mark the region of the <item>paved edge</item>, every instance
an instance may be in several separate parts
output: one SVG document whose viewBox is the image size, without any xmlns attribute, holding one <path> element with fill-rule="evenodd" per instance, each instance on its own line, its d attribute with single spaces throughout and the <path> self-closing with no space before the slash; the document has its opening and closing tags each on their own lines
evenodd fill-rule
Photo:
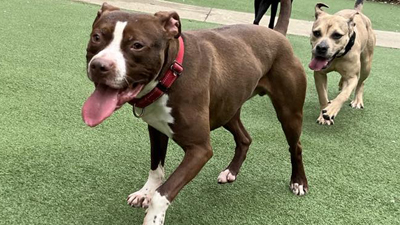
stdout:
<svg viewBox="0 0 400 225">
<path fill-rule="evenodd" d="M 159 11 L 174 11 L 178 12 L 181 18 L 199 21 L 203 22 L 207 22 L 225 25 L 238 24 L 250 24 L 254 19 L 254 15 L 251 13 L 240 12 L 221 9 L 212 8 L 189 5 L 179 3 L 169 2 L 161 0 L 73 0 L 77 2 L 84 2 L 92 4 L 100 5 L 105 1 L 120 8 L 130 10 L 138 11 L 152 14 Z M 385 31 L 375 30 L 377 41 L 377 46 L 400 49 L 400 33 Z M 311 21 L 307 21 L 294 19 L 290 19 L 290 22 L 288 30 L 288 34 L 300 36 L 309 37 L 313 22 Z M 269 16 L 265 16 L 259 25 L 268 26 Z"/>
</svg>

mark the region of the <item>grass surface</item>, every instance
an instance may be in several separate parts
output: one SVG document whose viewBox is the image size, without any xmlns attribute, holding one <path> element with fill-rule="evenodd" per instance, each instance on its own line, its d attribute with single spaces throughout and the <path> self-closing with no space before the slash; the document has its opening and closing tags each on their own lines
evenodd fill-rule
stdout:
<svg viewBox="0 0 400 225">
<path fill-rule="evenodd" d="M 23 1 L 4 1 L 0 13 L 0 72 L 0 225 L 40 224 L 141 224 L 145 211 L 128 207 L 125 200 L 128 194 L 142 187 L 147 178 L 149 165 L 149 142 L 145 123 L 133 117 L 129 106 L 125 106 L 102 124 L 94 129 L 88 127 L 82 122 L 80 111 L 83 103 L 93 90 L 93 86 L 85 76 L 85 49 L 92 22 L 99 7 L 61 0 Z M 318 115 L 318 104 L 311 71 L 307 69 L 309 89 L 307 94 L 302 141 L 304 149 L 304 162 L 310 185 L 310 193 L 304 197 L 293 196 L 288 189 L 290 170 L 289 155 L 284 137 L 268 97 L 256 97 L 245 104 L 242 116 L 245 125 L 253 138 L 253 144 L 236 183 L 228 185 L 218 185 L 216 179 L 220 171 L 226 166 L 233 155 L 234 142 L 229 133 L 223 130 L 213 131 L 212 140 L 215 155 L 195 179 L 182 191 L 168 210 L 166 224 L 180 225 L 247 224 L 399 224 L 400 204 L 399 192 L 400 160 L 398 124 L 400 120 L 396 113 L 400 110 L 399 98 L 400 94 L 398 74 L 400 65 L 392 62 L 400 57 L 400 50 L 377 48 L 371 76 L 367 81 L 365 89 L 365 109 L 356 111 L 347 106 L 343 108 L 332 127 L 320 126 L 314 123 Z M 289 36 L 296 53 L 307 68 L 309 57 L 309 39 Z M 167 158 L 166 173 L 170 174 L 182 158 L 184 152 L 171 141 Z M 331 75 L 329 85 L 331 99 L 336 95 L 339 76 Z M 183 30 L 213 25 L 183 21 Z"/>
<path fill-rule="evenodd" d="M 394 18 L 399 18 L 400 12 L 400 6 L 367 1 L 364 4 L 363 13 L 367 15 L 371 19 L 374 29 L 400 32 L 400 20 Z M 311 0 L 294 0 L 291 18 L 312 21 L 314 20 L 314 10 L 316 2 L 323 2 L 329 6 L 329 9 L 324 8 L 328 13 L 333 14 L 342 9 L 353 8 L 355 1 L 353 0 L 323 0 L 319 1 Z M 217 0 L 219 1 L 211 0 L 166 0 L 169 1 L 215 8 L 227 9 L 237 11 L 249 12 L 254 13 L 254 0 Z M 270 8 L 267 13 L 269 16 Z M 251 24 L 253 21 L 249 21 Z"/>
</svg>

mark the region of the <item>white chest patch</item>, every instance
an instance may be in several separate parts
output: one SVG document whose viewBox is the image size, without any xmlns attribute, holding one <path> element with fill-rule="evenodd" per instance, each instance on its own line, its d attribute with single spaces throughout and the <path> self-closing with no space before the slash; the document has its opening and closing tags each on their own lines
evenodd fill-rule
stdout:
<svg viewBox="0 0 400 225">
<path fill-rule="evenodd" d="M 148 124 L 166 135 L 170 138 L 172 138 L 173 134 L 173 132 L 169 125 L 173 123 L 174 119 L 171 114 L 171 108 L 167 106 L 168 96 L 169 95 L 165 94 L 153 103 L 145 108 L 143 116 L 141 118 Z M 140 113 L 142 109 L 140 108 L 136 108 L 136 106 L 134 109 L 138 115 Z"/>
<path fill-rule="evenodd" d="M 171 108 L 166 106 L 169 98 L 167 94 L 165 94 L 153 103 L 145 108 L 143 115 L 141 118 L 148 124 L 166 135 L 171 139 L 173 135 L 173 132 L 169 125 L 173 123 L 174 119 L 171 114 Z M 141 92 L 137 96 L 137 98 L 141 98 L 148 93 L 154 88 L 155 88 L 158 83 L 158 81 L 153 80 L 145 86 Z M 137 115 L 141 114 L 142 110 L 141 108 L 133 107 Z"/>
<path fill-rule="evenodd" d="M 106 58 L 114 62 L 116 66 L 116 75 L 114 83 L 118 84 L 125 81 L 123 80 L 126 79 L 126 63 L 121 48 L 121 44 L 123 37 L 123 32 L 127 24 L 126 20 L 125 22 L 118 21 L 115 26 L 115 28 L 113 34 L 113 38 L 109 45 L 97 54 L 92 58 L 88 65 L 88 71 L 90 75 L 90 65 L 93 60 L 97 58 Z"/>
</svg>

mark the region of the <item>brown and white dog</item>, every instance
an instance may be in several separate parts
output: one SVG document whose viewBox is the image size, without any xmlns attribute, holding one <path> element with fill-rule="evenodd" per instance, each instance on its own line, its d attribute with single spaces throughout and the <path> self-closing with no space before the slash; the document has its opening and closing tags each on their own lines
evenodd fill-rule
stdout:
<svg viewBox="0 0 400 225">
<path fill-rule="evenodd" d="M 161 12 L 151 15 L 124 12 L 106 3 L 102 6 L 94 23 L 87 49 L 87 69 L 89 79 L 95 83 L 95 90 L 85 103 L 82 110 L 83 120 L 90 126 L 96 126 L 127 102 L 134 105 L 134 113 L 148 123 L 151 146 L 151 168 L 147 182 L 140 190 L 128 196 L 128 205 L 147 208 L 144 224 L 163 224 L 168 206 L 182 188 L 196 176 L 213 154 L 210 142 L 210 130 L 223 127 L 233 134 L 236 144 L 235 154 L 230 164 L 219 174 L 218 183 L 226 183 L 235 181 L 252 140 L 240 120 L 241 105 L 255 95 L 269 95 L 275 108 L 277 115 L 287 139 L 291 156 L 292 170 L 290 181 L 290 189 L 294 194 L 303 195 L 309 190 L 302 162 L 302 148 L 299 140 L 302 127 L 303 106 L 306 92 L 306 77 L 300 61 L 295 57 L 289 41 L 281 33 L 286 34 L 291 8 L 290 0 L 282 0 L 282 10 L 275 31 L 264 27 L 252 25 L 237 25 L 208 30 L 191 31 L 181 33 L 181 24 L 178 14 L 174 12 Z M 168 139 L 174 140 L 185 152 L 182 162 L 166 181 L 164 181 L 164 164 Z M 142 103 L 152 98 L 148 93 L 161 93 L 150 105 Z M 182 53 L 184 72 L 177 61 L 182 61 Z M 173 85 L 167 79 L 176 79 Z"/>
<path fill-rule="evenodd" d="M 315 83 L 318 94 L 321 111 L 316 123 L 322 124 L 333 125 L 334 121 L 344 102 L 348 99 L 355 88 L 355 98 L 349 105 L 356 109 L 364 108 L 363 97 L 364 81 L 369 75 L 371 68 L 372 59 L 376 38 L 371 25 L 371 21 L 361 12 L 363 4 L 363 0 L 357 0 L 355 4 L 355 10 L 348 9 L 342 10 L 333 15 L 331 15 L 321 10 L 321 7 L 329 7 L 322 3 L 318 3 L 315 8 L 315 21 L 313 25 L 311 37 L 312 53 L 312 59 L 309 66 L 314 72 Z M 331 101 L 328 100 L 327 87 L 327 72 L 336 71 L 341 74 L 341 79 L 339 85 L 340 94 Z"/>
</svg>

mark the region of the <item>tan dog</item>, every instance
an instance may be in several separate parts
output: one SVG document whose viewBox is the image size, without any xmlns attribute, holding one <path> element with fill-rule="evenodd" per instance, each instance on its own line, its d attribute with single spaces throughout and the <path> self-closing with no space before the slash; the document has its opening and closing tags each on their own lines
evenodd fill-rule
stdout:
<svg viewBox="0 0 400 225">
<path fill-rule="evenodd" d="M 320 115 L 317 120 L 317 123 L 322 124 L 333 125 L 334 121 L 344 102 L 346 102 L 355 88 L 355 97 L 350 106 L 356 109 L 364 108 L 363 97 L 364 80 L 369 76 L 374 48 L 376 40 L 375 35 L 372 29 L 371 22 L 361 11 L 363 4 L 363 0 L 357 0 L 355 4 L 355 10 L 348 9 L 340 11 L 333 15 L 331 15 L 321 10 L 321 7 L 329 7 L 322 3 L 318 3 L 315 8 L 315 21 L 313 25 L 311 37 L 312 53 L 312 59 L 309 66 L 313 71 L 321 109 Z M 342 75 L 339 85 L 340 94 L 332 101 L 328 101 L 327 88 L 327 72 L 336 71 Z"/>
</svg>

